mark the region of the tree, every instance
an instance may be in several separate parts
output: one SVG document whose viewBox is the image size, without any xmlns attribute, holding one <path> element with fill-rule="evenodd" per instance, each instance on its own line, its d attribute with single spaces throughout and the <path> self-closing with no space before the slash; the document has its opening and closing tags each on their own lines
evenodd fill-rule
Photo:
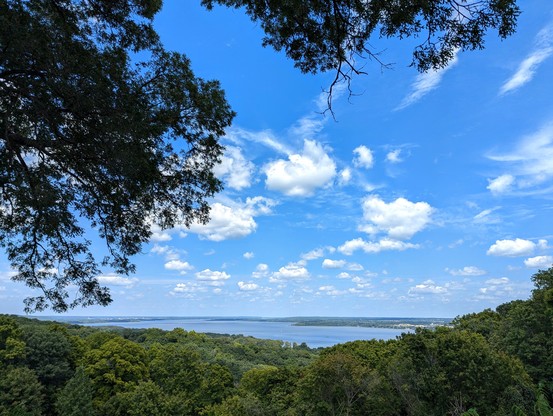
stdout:
<svg viewBox="0 0 553 416">
<path fill-rule="evenodd" d="M 38 379 L 33 371 L 25 367 L 7 368 L 0 367 L 0 414 L 10 416 L 24 415 L 27 416 L 39 416 L 43 414 L 42 403 L 43 405 L 43 388 Z"/>
<path fill-rule="evenodd" d="M 91 379 L 96 392 L 96 396 L 99 400 L 99 404 L 103 404 L 111 397 L 118 393 L 123 393 L 131 390 L 142 381 L 147 381 L 149 377 L 146 352 L 142 346 L 133 342 L 120 337 L 115 337 L 99 347 L 88 351 L 83 358 L 83 365 L 86 375 Z"/>
<path fill-rule="evenodd" d="M 150 237 L 153 223 L 165 229 L 177 223 L 207 222 L 209 209 L 206 199 L 222 188 L 211 170 L 223 151 L 218 139 L 234 117 L 218 82 L 196 78 L 185 55 L 165 51 L 151 25 L 152 18 L 162 5 L 159 0 L 0 0 L 0 196 L 0 243 L 5 249 L 12 265 L 18 272 L 14 279 L 42 291 L 41 295 L 26 299 L 26 311 L 41 310 L 50 306 L 57 313 L 79 305 L 108 304 L 111 300 L 108 288 L 100 286 L 96 278 L 103 266 L 124 274 L 135 271 L 130 259 Z M 89 226 L 96 230 L 107 245 L 107 255 L 98 262 L 94 257 L 84 230 Z M 71 284 L 77 285 L 77 292 L 70 301 L 67 288 Z"/>
<path fill-rule="evenodd" d="M 24 358 L 25 356 L 25 344 L 21 337 L 21 331 L 14 319 L 6 316 L 0 316 L 0 365 L 5 365 Z"/>
<path fill-rule="evenodd" d="M 85 373 L 84 369 L 80 367 L 76 371 L 74 377 L 71 378 L 59 393 L 56 400 L 56 410 L 60 416 L 95 416 L 96 412 L 93 405 L 94 393 L 94 389 L 91 380 Z"/>
<path fill-rule="evenodd" d="M 304 73 L 335 71 L 336 75 L 329 89 L 328 105 L 331 110 L 332 89 L 339 82 L 346 81 L 349 87 L 352 76 L 363 73 L 363 60 L 367 58 L 375 60 L 383 66 L 387 66 L 378 50 L 370 45 L 375 38 L 421 38 L 422 42 L 414 48 L 412 65 L 421 71 L 443 68 L 453 59 L 458 51 L 484 49 L 485 35 L 489 29 L 497 29 L 499 37 L 504 38 L 514 33 L 519 9 L 515 0 L 419 0 L 374 0 L 370 1 L 358 0 L 298 0 L 276 1 L 248 0 L 201 0 L 209 10 L 216 4 L 237 8 L 243 7 L 253 20 L 259 22 L 266 34 L 262 45 L 285 51 L 287 56 L 295 61 L 296 66 Z"/>
<path fill-rule="evenodd" d="M 398 391 L 407 393 L 401 395 L 406 408 L 416 404 L 410 414 L 430 415 L 461 414 L 472 407 L 484 415 L 503 415 L 508 413 L 513 404 L 523 404 L 526 393 L 532 389 L 531 381 L 519 360 L 493 348 L 482 335 L 463 330 L 452 330 L 448 328 L 438 328 L 434 331 L 428 330 L 419 330 L 415 333 L 404 334 L 399 341 L 401 346 L 395 359 L 396 363 L 390 366 L 390 376 L 396 380 L 395 386 Z"/>
<path fill-rule="evenodd" d="M 299 384 L 299 396 L 305 407 L 301 414 L 312 415 L 360 415 L 369 413 L 365 405 L 366 400 L 375 390 L 380 380 L 375 370 L 365 365 L 359 357 L 345 351 L 335 350 L 320 356 L 309 368 Z"/>
</svg>

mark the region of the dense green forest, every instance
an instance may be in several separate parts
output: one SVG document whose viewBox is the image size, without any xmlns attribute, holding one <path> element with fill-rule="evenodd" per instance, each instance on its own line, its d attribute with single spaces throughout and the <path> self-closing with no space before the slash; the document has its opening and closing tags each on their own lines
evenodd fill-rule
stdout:
<svg viewBox="0 0 553 416">
<path fill-rule="evenodd" d="M 32 415 L 200 415 L 204 416 L 243 415 L 525 415 L 552 416 L 553 352 L 553 268 L 536 273 L 532 278 L 535 287 L 529 300 L 516 300 L 481 312 L 455 318 L 451 327 L 418 330 L 389 341 L 357 341 L 317 350 L 305 346 L 241 336 L 212 336 L 176 329 L 169 331 L 153 329 L 93 328 L 6 315 L 0 316 L 0 415 Z"/>
</svg>

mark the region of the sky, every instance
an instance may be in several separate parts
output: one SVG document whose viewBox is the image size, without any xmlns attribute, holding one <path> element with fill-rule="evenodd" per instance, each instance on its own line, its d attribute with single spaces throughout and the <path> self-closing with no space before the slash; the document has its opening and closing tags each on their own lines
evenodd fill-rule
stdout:
<svg viewBox="0 0 553 416">
<path fill-rule="evenodd" d="M 416 40 L 376 39 L 372 43 L 390 70 L 369 59 L 364 68 L 367 74 L 353 78 L 351 98 L 342 89 L 332 99 L 335 117 L 325 114 L 326 90 L 335 74 L 303 75 L 284 54 L 261 46 L 263 32 L 241 11 L 218 7 L 209 13 L 195 1 L 167 0 L 154 23 L 166 48 L 187 54 L 197 76 L 219 80 L 237 116 L 222 141 L 226 148 L 217 176 L 223 180 L 226 188 L 211 201 L 211 220 L 209 224 L 155 231 L 151 240 L 134 259 L 138 271 L 132 276 L 119 276 L 107 271 L 98 280 L 111 289 L 114 300 L 110 306 L 73 309 L 66 315 L 179 316 L 286 316 L 453 317 L 490 308 L 511 300 L 528 298 L 532 289 L 531 275 L 553 265 L 553 6 L 549 0 L 519 1 L 522 10 L 516 34 L 502 41 L 490 32 L 484 50 L 458 53 L 446 69 L 420 74 L 409 65 Z M 9 279 L 14 274 L 3 254 L 0 258 L 0 313 L 23 314 L 23 298 L 37 293 Z"/>
</svg>

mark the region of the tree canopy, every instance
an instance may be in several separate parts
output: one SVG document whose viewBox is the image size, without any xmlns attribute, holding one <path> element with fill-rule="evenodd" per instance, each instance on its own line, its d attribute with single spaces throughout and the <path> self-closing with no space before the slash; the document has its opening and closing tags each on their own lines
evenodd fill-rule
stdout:
<svg viewBox="0 0 553 416">
<path fill-rule="evenodd" d="M 152 224 L 168 228 L 176 223 L 207 222 L 209 208 L 206 199 L 222 188 L 211 170 L 223 151 L 218 139 L 232 120 L 233 114 L 217 81 L 206 81 L 194 75 L 186 56 L 164 50 L 150 21 L 162 3 L 149 0 L 88 1 L 1 0 L 0 5 L 0 131 L 0 187 L 1 197 L 0 224 L 1 242 L 17 274 L 14 278 L 42 291 L 43 295 L 25 300 L 28 311 L 50 307 L 59 312 L 78 305 L 109 304 L 110 292 L 95 279 L 104 265 L 120 274 L 135 270 L 128 258 L 139 252 L 142 244 L 150 238 Z M 107 255 L 99 261 L 94 258 L 86 231 L 89 226 L 96 229 L 107 245 Z M 78 287 L 77 295 L 70 301 L 66 287 L 71 283 Z"/>
<path fill-rule="evenodd" d="M 331 109 L 332 90 L 335 85 L 344 81 L 349 85 L 352 76 L 364 73 L 364 60 L 369 58 L 384 66 L 388 66 L 374 42 L 378 38 L 418 38 L 421 42 L 414 48 L 412 64 L 420 71 L 443 68 L 448 65 L 459 51 L 483 49 L 485 44 L 485 36 L 490 29 L 495 29 L 501 39 L 514 33 L 519 10 L 515 0 L 374 0 L 370 1 L 362 0 L 297 0 L 275 1 L 245 0 L 201 0 L 206 7 L 211 8 L 216 4 L 237 8 L 245 8 L 247 14 L 255 21 L 260 23 L 266 34 L 262 45 L 285 51 L 288 57 L 294 60 L 297 67 L 304 73 L 335 71 L 336 76 L 329 89 L 328 104 Z"/>
<path fill-rule="evenodd" d="M 219 139 L 235 117 L 218 82 L 196 78 L 185 55 L 165 50 L 151 22 L 161 7 L 161 0 L 0 0 L 0 238 L 0 242 L 17 274 L 13 278 L 41 291 L 41 295 L 26 299 L 26 311 L 41 310 L 49 307 L 59 312 L 75 306 L 106 305 L 111 301 L 109 290 L 96 280 L 103 267 L 125 275 L 135 270 L 130 260 L 150 238 L 154 225 L 164 228 L 196 221 L 205 223 L 209 217 L 208 199 L 223 188 L 212 172 L 223 151 Z M 309 0 L 266 1 L 256 0 L 202 0 L 207 9 L 217 4 L 244 9 L 267 32 L 263 43 L 285 52 L 303 72 L 337 71 L 329 92 L 336 83 L 363 72 L 358 60 L 367 57 L 381 61 L 377 50 L 370 46 L 373 37 L 421 37 L 422 41 L 413 53 L 413 64 L 421 71 L 446 66 L 459 50 L 484 48 L 484 36 L 489 29 L 496 29 L 503 38 L 514 32 L 518 10 L 515 0 L 458 1 L 454 0 L 343 1 Z M 105 241 L 106 253 L 98 260 L 93 254 L 91 228 Z M 76 286 L 76 293 L 70 296 L 69 285 Z"/>
</svg>

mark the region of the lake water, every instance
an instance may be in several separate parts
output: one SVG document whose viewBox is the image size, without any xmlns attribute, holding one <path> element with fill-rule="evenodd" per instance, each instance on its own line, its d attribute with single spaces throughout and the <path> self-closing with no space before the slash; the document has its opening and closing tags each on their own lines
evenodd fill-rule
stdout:
<svg viewBox="0 0 553 416">
<path fill-rule="evenodd" d="M 78 320 L 77 324 L 92 326 L 99 326 L 114 325 L 129 328 L 158 328 L 164 330 L 171 330 L 175 328 L 182 328 L 187 331 L 193 331 L 201 333 L 208 333 L 242 335 L 265 339 L 269 339 L 300 343 L 305 342 L 310 348 L 327 347 L 348 341 L 378 339 L 385 340 L 392 339 L 407 331 L 396 329 L 336 326 L 332 327 L 328 326 L 323 327 L 313 326 L 295 326 L 290 322 L 274 322 L 247 320 L 221 320 L 201 318 L 175 318 L 173 319 L 150 319 L 142 321 L 136 320 L 110 320 L 106 322 L 94 322 L 88 323 L 82 319 Z"/>
</svg>

